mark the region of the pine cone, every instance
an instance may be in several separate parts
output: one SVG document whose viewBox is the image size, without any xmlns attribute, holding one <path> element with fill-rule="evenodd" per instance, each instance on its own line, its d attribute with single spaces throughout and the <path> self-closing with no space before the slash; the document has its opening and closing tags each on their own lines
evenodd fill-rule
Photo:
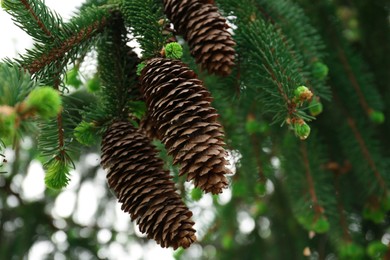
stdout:
<svg viewBox="0 0 390 260">
<path fill-rule="evenodd" d="M 224 147 L 222 127 L 217 121 L 218 114 L 210 103 L 212 99 L 209 92 L 205 89 L 202 82 L 197 78 L 196 74 L 183 63 L 177 60 L 156 58 L 149 61 L 147 65 L 143 70 L 140 78 L 142 91 L 148 107 L 149 116 L 155 127 L 158 136 L 168 149 L 168 153 L 174 157 L 174 164 L 180 164 L 180 175 L 187 174 L 187 181 L 194 179 L 194 184 L 206 192 L 219 193 L 227 186 L 228 182 L 224 174 L 229 173 Z"/>
<path fill-rule="evenodd" d="M 188 43 L 191 53 L 195 58 L 197 63 L 200 63 L 203 69 L 206 69 L 209 73 L 213 73 L 225 76 L 231 74 L 231 69 L 234 64 L 234 59 L 235 51 L 233 47 L 235 43 L 227 30 L 228 26 L 225 20 L 219 12 L 217 7 L 210 3 L 214 1 L 200 0 L 164 0 L 164 7 L 166 15 L 174 25 L 178 33 L 181 34 Z"/>
<path fill-rule="evenodd" d="M 108 172 L 107 177 L 109 186 L 114 190 L 122 206 L 122 210 L 129 213 L 132 220 L 137 220 L 141 232 L 146 232 L 148 238 L 153 238 L 163 247 L 167 247 L 171 246 L 175 249 L 180 246 L 187 248 L 196 240 L 195 231 L 192 227 L 194 223 L 191 219 L 192 213 L 183 203 L 180 197 L 175 191 L 174 185 L 168 172 L 163 170 L 163 161 L 156 157 L 156 152 L 146 137 L 141 134 L 128 122 L 114 122 L 105 134 L 102 143 L 102 157 L 101 164 Z"/>
</svg>

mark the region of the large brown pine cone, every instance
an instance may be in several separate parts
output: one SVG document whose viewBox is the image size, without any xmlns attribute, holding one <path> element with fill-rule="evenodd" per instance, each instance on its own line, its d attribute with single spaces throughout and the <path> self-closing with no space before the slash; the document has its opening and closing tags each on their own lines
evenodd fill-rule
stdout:
<svg viewBox="0 0 390 260">
<path fill-rule="evenodd" d="M 217 121 L 218 115 L 216 111 L 211 105 L 212 98 L 194 72 L 183 63 L 177 60 L 156 58 L 149 61 L 147 65 L 143 70 L 140 78 L 142 91 L 148 107 L 149 118 L 152 122 L 157 132 L 158 137 L 163 142 L 174 159 L 174 164 L 180 164 L 180 175 L 187 174 L 187 180 L 194 180 L 194 184 L 206 192 L 221 193 L 223 188 L 227 188 L 228 182 L 224 174 L 231 172 L 227 169 L 226 152 L 223 147 L 225 145 L 222 139 L 223 135 L 222 127 Z"/>
<path fill-rule="evenodd" d="M 228 26 L 225 19 L 219 12 L 217 7 L 210 3 L 213 1 L 201 0 L 164 0 L 164 9 L 167 16 L 170 19 L 178 33 L 183 36 L 189 45 L 191 53 L 195 58 L 197 63 L 200 63 L 203 69 L 206 69 L 209 73 L 213 73 L 225 76 L 231 73 L 231 69 L 234 64 L 235 51 L 233 47 L 235 44 L 230 33 L 227 30 Z"/>
<path fill-rule="evenodd" d="M 156 157 L 156 151 L 150 143 L 148 139 L 140 133 L 128 122 L 114 122 L 106 132 L 102 141 L 102 159 L 101 164 L 107 171 L 107 177 L 109 186 L 113 189 L 122 206 L 122 210 L 129 213 L 132 220 L 136 220 L 141 232 L 146 232 L 148 238 L 152 238 L 163 247 L 172 247 L 175 249 L 180 246 L 187 248 L 196 240 L 195 231 L 192 227 L 194 223 L 191 219 L 192 213 L 184 204 L 179 196 L 175 191 L 174 185 L 168 172 L 163 170 L 163 161 Z"/>
</svg>

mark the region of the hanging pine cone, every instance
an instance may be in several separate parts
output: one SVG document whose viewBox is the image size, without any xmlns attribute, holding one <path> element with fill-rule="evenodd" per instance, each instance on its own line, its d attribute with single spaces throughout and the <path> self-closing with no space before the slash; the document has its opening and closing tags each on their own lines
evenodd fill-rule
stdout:
<svg viewBox="0 0 390 260">
<path fill-rule="evenodd" d="M 200 63 L 203 69 L 206 69 L 209 73 L 213 73 L 225 76 L 231 74 L 231 69 L 234 64 L 234 59 L 235 51 L 233 47 L 235 43 L 227 30 L 228 26 L 225 20 L 219 12 L 217 7 L 210 3 L 214 1 L 200 0 L 164 0 L 164 7 L 166 15 L 170 19 L 178 33 L 183 36 L 188 43 L 191 53 L 195 58 L 197 63 Z"/>
<path fill-rule="evenodd" d="M 156 152 L 146 137 L 141 134 L 128 122 L 114 122 L 105 133 L 102 143 L 102 157 L 101 164 L 108 172 L 107 177 L 109 186 L 114 190 L 122 206 L 122 210 L 129 213 L 132 220 L 137 220 L 141 232 L 146 233 L 148 238 L 153 238 L 163 247 L 172 247 L 175 249 L 181 246 L 185 249 L 196 240 L 195 231 L 192 227 L 194 223 L 191 219 L 192 213 L 183 203 L 180 197 L 175 191 L 174 185 L 168 172 L 163 170 L 163 161 L 156 157 Z"/>
<path fill-rule="evenodd" d="M 211 104 L 212 99 L 209 92 L 205 89 L 202 82 L 197 78 L 196 74 L 183 63 L 177 60 L 156 58 L 149 61 L 147 65 L 143 70 L 140 78 L 142 91 L 148 107 L 149 116 L 155 127 L 158 136 L 168 149 L 168 153 L 174 157 L 174 164 L 180 164 L 180 175 L 187 174 L 187 180 L 194 180 L 194 184 L 206 192 L 219 193 L 227 186 L 228 182 L 224 174 L 229 173 L 224 147 L 222 127 L 217 121 L 218 114 Z"/>
</svg>

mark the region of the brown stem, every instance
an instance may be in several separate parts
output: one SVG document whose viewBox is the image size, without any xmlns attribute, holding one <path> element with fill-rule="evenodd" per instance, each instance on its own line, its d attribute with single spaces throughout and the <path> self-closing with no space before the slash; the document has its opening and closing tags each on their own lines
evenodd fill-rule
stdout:
<svg viewBox="0 0 390 260">
<path fill-rule="evenodd" d="M 33 10 L 31 6 L 28 2 L 27 0 L 21 0 L 21 2 L 29 12 L 36 22 L 38 26 L 45 34 L 51 38 L 54 38 L 51 32 L 48 30 L 43 22 Z"/>
<path fill-rule="evenodd" d="M 344 241 L 350 242 L 353 240 L 352 239 L 348 230 L 347 222 L 345 214 L 345 212 L 342 201 L 341 202 L 340 191 L 340 181 L 339 179 L 340 173 L 336 171 L 335 170 L 334 179 L 335 192 L 337 203 L 337 207 L 340 218 L 339 219 L 340 225 L 342 229 Z"/>
<path fill-rule="evenodd" d="M 339 98 L 335 92 L 334 94 L 334 98 L 335 100 L 338 104 L 346 119 L 348 125 L 352 131 L 354 135 L 354 136 L 358 143 L 362 153 L 364 157 L 368 163 L 371 169 L 374 173 L 374 175 L 383 191 L 386 191 L 386 186 L 385 182 L 379 172 L 377 168 L 376 164 L 371 155 L 367 147 L 366 143 L 361 134 L 358 128 L 357 128 L 355 120 L 350 116 L 346 109 L 342 106 Z"/>
<path fill-rule="evenodd" d="M 267 65 L 266 64 L 266 68 L 272 79 L 276 82 L 278 89 L 279 92 L 287 104 L 291 102 L 290 101 L 287 95 L 284 91 L 283 88 L 282 83 L 280 83 L 277 79 L 275 75 L 275 73 L 272 69 L 272 68 Z"/>
<path fill-rule="evenodd" d="M 61 158 L 65 158 L 65 154 L 64 145 L 65 144 L 64 139 L 64 132 L 62 116 L 62 111 L 60 111 L 57 115 L 57 121 L 58 139 L 59 150 L 60 152 Z M 60 89 L 59 89 L 61 81 L 59 75 L 56 75 L 54 81 L 54 87 L 59 93 L 60 91 Z M 58 158 L 56 158 L 60 160 L 62 159 Z"/>
<path fill-rule="evenodd" d="M 261 142 L 256 134 L 252 133 L 250 136 L 252 143 L 252 145 L 255 155 L 256 162 L 258 170 L 258 175 L 260 183 L 265 184 L 266 180 L 265 173 L 264 175 L 263 167 L 260 154 L 259 149 L 261 149 Z M 251 113 L 249 113 L 248 118 L 248 120 L 255 120 L 255 115 Z M 253 104 L 252 107 L 255 108 L 255 104 Z"/>
<path fill-rule="evenodd" d="M 353 132 L 355 137 L 358 142 L 363 154 L 370 166 L 370 167 L 374 173 L 375 176 L 380 185 L 383 190 L 386 190 L 386 185 L 378 170 L 374 161 L 370 153 L 364 140 L 356 126 L 356 124 L 353 118 L 351 117 L 347 117 L 347 122 Z"/>
<path fill-rule="evenodd" d="M 353 88 L 358 96 L 359 100 L 359 102 L 366 113 L 369 116 L 372 110 L 369 106 L 366 100 L 362 91 L 359 83 L 356 76 L 344 51 L 340 42 L 339 38 L 336 34 L 336 32 L 333 28 L 333 26 L 327 26 L 326 30 L 330 37 L 331 37 L 334 47 L 337 51 L 338 58 L 340 61 L 342 65 Z M 323 19 L 326 20 L 332 25 L 332 21 L 330 21 L 329 17 L 327 17 Z"/>
<path fill-rule="evenodd" d="M 363 109 L 366 113 L 369 116 L 372 110 L 369 106 L 365 98 L 360 86 L 348 60 L 344 52 L 340 46 L 336 44 L 337 48 L 337 52 L 340 60 L 351 84 L 356 92 L 357 96 L 358 94 L 359 101 Z"/>
<path fill-rule="evenodd" d="M 314 181 L 312 177 L 309 161 L 308 156 L 306 144 L 303 142 L 301 142 L 301 151 L 303 158 L 303 162 L 305 167 L 305 171 L 308 187 L 309 185 L 309 192 L 313 206 L 315 212 L 317 216 L 321 216 L 324 211 L 324 209 L 320 206 L 315 190 Z"/>
</svg>

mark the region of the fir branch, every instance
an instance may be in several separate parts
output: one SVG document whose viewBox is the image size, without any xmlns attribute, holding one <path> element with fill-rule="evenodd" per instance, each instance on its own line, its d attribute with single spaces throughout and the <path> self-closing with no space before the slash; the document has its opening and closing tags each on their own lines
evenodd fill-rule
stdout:
<svg viewBox="0 0 390 260">
<path fill-rule="evenodd" d="M 149 58 L 160 55 L 159 54 L 169 37 L 163 33 L 164 27 L 162 22 L 165 17 L 162 11 L 162 4 L 160 1 L 150 0 L 124 0 L 121 6 L 121 10 L 123 14 L 126 25 L 132 28 L 132 33 L 136 36 L 139 43 L 140 43 L 144 58 Z"/>
<path fill-rule="evenodd" d="M 58 140 L 58 145 L 59 151 L 61 155 L 61 158 L 65 158 L 65 154 L 64 143 L 65 145 L 64 138 L 64 131 L 62 115 L 62 111 L 60 111 L 57 115 L 57 119 L 56 117 L 57 122 Z M 59 87 L 60 85 L 60 80 L 59 75 L 55 80 L 54 89 L 57 89 L 55 90 L 60 91 Z"/>
<path fill-rule="evenodd" d="M 324 56 L 324 45 L 316 29 L 312 27 L 308 18 L 304 13 L 302 9 L 294 3 L 284 0 L 269 1 L 259 0 L 260 4 L 256 4 L 256 6 L 265 19 L 274 25 L 283 41 L 286 45 L 292 59 L 296 60 L 297 64 L 302 58 L 304 62 L 303 66 L 298 68 L 301 75 L 306 86 L 319 96 L 327 100 L 330 100 L 330 88 L 324 85 L 324 78 L 318 78 L 313 73 L 313 64 L 317 61 L 321 61 Z M 286 39 L 290 39 L 293 43 L 292 47 Z"/>
<path fill-rule="evenodd" d="M 382 192 L 384 193 L 387 191 L 387 187 L 386 182 L 382 176 L 382 175 L 379 168 L 376 161 L 373 157 L 378 158 L 379 154 L 375 153 L 375 155 L 368 145 L 368 141 L 369 141 L 366 137 L 362 132 L 361 127 L 358 127 L 356 120 L 354 118 L 342 104 L 341 100 L 338 95 L 334 93 L 334 98 L 338 105 L 346 122 L 347 126 L 352 133 L 353 138 L 358 146 L 359 152 L 363 158 L 363 162 L 367 162 L 369 167 L 374 175 L 375 178 L 380 187 Z M 350 153 L 353 151 L 347 151 Z M 368 129 L 365 130 L 368 131 Z"/>
<path fill-rule="evenodd" d="M 63 22 L 60 16 L 48 9 L 44 2 L 37 0 L 23 0 L 17 1 L 5 0 L 4 2 L 7 12 L 13 16 L 13 19 L 17 25 L 35 39 L 36 41 L 44 43 L 48 41 L 53 41 L 56 39 L 56 35 L 52 32 L 57 30 L 62 26 Z"/>
<path fill-rule="evenodd" d="M 56 160 L 66 160 L 67 162 L 65 165 L 73 164 L 72 158 L 77 157 L 77 155 L 80 151 L 79 143 L 74 139 L 73 132 L 74 128 L 82 121 L 81 111 L 85 105 L 86 106 L 96 101 L 91 94 L 88 94 L 84 91 L 78 91 L 66 96 L 62 96 L 63 104 L 63 109 L 57 116 L 56 120 L 48 121 L 44 121 L 39 124 L 41 131 L 38 141 L 38 145 L 42 155 L 50 157 L 50 161 L 56 158 Z"/>
<path fill-rule="evenodd" d="M 255 134 L 251 134 L 251 138 L 253 143 L 253 149 L 255 150 L 255 154 L 257 166 L 257 172 L 259 181 L 261 184 L 265 184 L 267 179 L 265 176 L 263 167 L 262 162 L 261 156 L 259 150 L 261 146 L 261 143 L 259 139 Z"/>
<path fill-rule="evenodd" d="M 339 175 L 341 174 L 337 171 L 335 171 L 334 174 L 334 182 L 336 199 L 339 218 L 339 222 L 342 229 L 343 239 L 344 241 L 351 242 L 352 240 L 351 236 L 348 229 L 348 223 L 346 217 L 345 210 L 341 199 L 341 195 L 340 182 Z"/>
<path fill-rule="evenodd" d="M 321 19 L 320 24 L 322 28 L 324 40 L 327 40 L 327 48 L 329 55 L 327 58 L 329 66 L 331 66 L 330 75 L 331 80 L 338 83 L 334 85 L 344 85 L 341 89 L 346 92 L 356 95 L 356 98 L 365 114 L 369 117 L 374 110 L 383 110 L 383 102 L 373 82 L 372 74 L 368 72 L 363 60 L 358 54 L 354 54 L 350 45 L 343 37 L 340 22 L 336 15 L 336 9 L 333 3 L 329 2 L 316 4 L 317 19 Z M 348 88 L 353 89 L 350 92 Z"/>
<path fill-rule="evenodd" d="M 260 86 L 269 94 L 269 100 L 264 101 L 267 108 L 276 113 L 274 117 L 275 122 L 282 122 L 287 118 L 293 118 L 297 116 L 297 107 L 295 102 L 290 98 L 294 89 L 303 81 L 297 69 L 301 66 L 295 61 L 283 58 L 289 55 L 285 47 L 286 41 L 279 38 L 277 30 L 274 29 L 272 25 L 265 24 L 263 20 L 259 18 L 247 25 L 241 36 L 245 41 L 244 46 L 253 46 L 250 51 L 251 59 L 250 63 L 246 66 L 254 66 L 264 71 L 268 76 L 268 78 L 263 76 L 263 79 L 271 83 L 276 87 L 276 92 L 266 84 Z M 248 78 L 253 77 L 254 81 L 258 82 L 258 75 L 247 76 Z M 259 64 L 254 64 L 251 62 L 262 62 Z M 272 38 L 273 44 L 268 44 Z M 285 107 L 282 111 L 279 109 Z M 279 108 L 275 108 L 277 104 Z M 279 97 L 277 102 L 276 97 Z"/>
<path fill-rule="evenodd" d="M 265 21 L 260 10 L 251 8 L 256 5 L 255 0 L 249 0 L 240 4 L 235 1 L 223 1 L 221 4 L 226 13 L 230 13 L 237 17 L 230 21 L 238 27 L 235 31 L 235 38 L 238 45 L 237 52 L 240 53 L 242 73 L 242 83 L 245 87 L 257 89 L 256 96 L 258 96 L 261 104 L 263 113 L 273 113 L 273 123 L 279 123 L 283 124 L 287 119 L 301 119 L 309 121 L 313 119 L 305 113 L 305 111 L 296 104 L 293 99 L 293 93 L 296 88 L 305 82 L 302 71 L 304 65 L 303 60 L 298 52 L 294 52 L 293 59 L 291 50 L 295 48 L 293 42 L 283 36 L 281 30 L 270 24 Z"/>
<path fill-rule="evenodd" d="M 44 23 L 38 16 L 36 13 L 35 9 L 34 11 L 30 3 L 26 0 L 21 0 L 21 2 L 25 7 L 31 15 L 35 21 L 38 25 L 38 26 L 45 34 L 51 38 L 53 38 L 53 36 L 51 32 L 47 29 Z"/>
<path fill-rule="evenodd" d="M 93 23 L 86 27 L 81 29 L 80 31 L 75 34 L 71 36 L 65 41 L 60 44 L 60 46 L 56 46 L 52 48 L 45 53 L 42 53 L 41 56 L 36 59 L 30 63 L 24 65 L 24 68 L 32 74 L 34 74 L 41 70 L 50 64 L 62 59 L 67 56 L 69 51 L 75 48 L 78 48 L 78 44 L 79 45 L 93 37 L 98 33 L 102 31 L 107 22 L 106 16 L 101 19 L 103 20 L 93 22 Z"/>
<path fill-rule="evenodd" d="M 309 192 L 316 216 L 316 218 L 323 214 L 324 210 L 319 203 L 315 189 L 314 183 L 311 172 L 307 149 L 305 142 L 301 142 L 300 147 L 304 166 L 305 170 L 305 174 Z"/>
<path fill-rule="evenodd" d="M 371 116 L 370 115 L 372 109 L 368 104 L 366 100 L 365 96 L 362 91 L 359 83 L 354 72 L 353 71 L 351 66 L 345 53 L 339 45 L 337 44 L 336 48 L 339 59 L 341 62 L 348 78 L 358 97 L 360 103 L 367 116 Z"/>
<path fill-rule="evenodd" d="M 347 115 L 346 117 L 347 123 L 351 129 L 354 135 L 354 136 L 358 143 L 362 153 L 364 157 L 367 161 L 370 167 L 374 174 L 374 175 L 383 191 L 387 191 L 386 185 L 384 180 L 379 172 L 375 162 L 372 157 L 362 136 L 356 125 L 355 120 L 351 117 Z"/>
<path fill-rule="evenodd" d="M 130 110 L 129 103 L 132 101 L 139 99 L 140 95 L 137 85 L 136 67 L 139 62 L 138 56 L 133 51 L 127 44 L 129 40 L 127 36 L 127 31 L 122 16 L 119 12 L 115 12 L 108 26 L 104 37 L 98 46 L 98 71 L 102 84 L 102 95 L 103 99 L 104 115 L 101 115 L 100 118 L 117 118 L 128 119 Z"/>
<path fill-rule="evenodd" d="M 311 138 L 304 142 L 300 141 L 287 134 L 283 144 L 284 150 L 282 165 L 287 175 L 287 184 L 286 188 L 290 195 L 295 215 L 300 223 L 307 229 L 321 233 L 326 231 L 330 224 L 326 224 L 328 218 L 332 216 L 335 209 L 335 202 L 333 186 L 331 184 L 331 176 L 323 166 L 326 159 L 323 145 L 320 139 L 314 130 Z"/>
</svg>

